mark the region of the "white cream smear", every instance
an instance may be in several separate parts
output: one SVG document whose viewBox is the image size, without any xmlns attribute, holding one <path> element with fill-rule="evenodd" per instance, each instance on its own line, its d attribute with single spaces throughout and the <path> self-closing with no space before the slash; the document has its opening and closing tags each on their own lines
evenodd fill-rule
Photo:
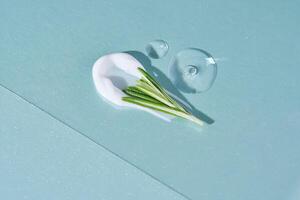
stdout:
<svg viewBox="0 0 300 200">
<path fill-rule="evenodd" d="M 133 108 L 145 111 L 167 121 L 171 121 L 172 117 L 156 111 L 137 105 L 128 103 L 122 100 L 122 97 L 127 96 L 122 90 L 126 88 L 130 85 L 134 85 L 136 80 L 140 79 L 141 75 L 137 68 L 139 67 L 143 68 L 142 64 L 132 56 L 126 53 L 112 53 L 101 57 L 97 60 L 93 66 L 92 73 L 94 83 L 97 91 L 104 99 L 113 104 L 122 107 L 126 107 Z"/>
</svg>

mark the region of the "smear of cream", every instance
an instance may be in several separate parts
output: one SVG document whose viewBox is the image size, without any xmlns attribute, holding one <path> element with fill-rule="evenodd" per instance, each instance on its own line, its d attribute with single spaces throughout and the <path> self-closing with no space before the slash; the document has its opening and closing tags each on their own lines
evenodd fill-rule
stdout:
<svg viewBox="0 0 300 200">
<path fill-rule="evenodd" d="M 93 67 L 92 74 L 94 83 L 96 88 L 98 92 L 104 99 L 113 104 L 122 107 L 128 107 L 137 109 L 145 111 L 150 113 L 158 117 L 167 121 L 169 121 L 173 118 L 160 112 L 157 112 L 147 108 L 133 104 L 128 103 L 123 101 L 122 97 L 127 96 L 121 91 L 130 85 L 134 85 L 136 80 L 140 79 L 141 75 L 138 70 L 138 66 L 139 67 L 143 68 L 142 64 L 132 56 L 126 53 L 113 53 L 100 57 L 95 63 Z"/>
</svg>

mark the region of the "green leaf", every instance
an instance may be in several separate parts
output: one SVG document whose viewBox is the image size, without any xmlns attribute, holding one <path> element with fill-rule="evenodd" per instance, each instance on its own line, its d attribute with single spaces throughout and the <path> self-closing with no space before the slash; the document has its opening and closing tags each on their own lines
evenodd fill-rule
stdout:
<svg viewBox="0 0 300 200">
<path fill-rule="evenodd" d="M 204 122 L 199 119 L 188 113 L 183 112 L 179 110 L 177 110 L 173 108 L 168 107 L 163 104 L 159 103 L 154 103 L 150 101 L 145 100 L 132 97 L 123 97 L 122 99 L 126 102 L 131 103 L 148 108 L 158 111 L 175 116 L 184 118 L 198 124 L 202 126 Z"/>
<path fill-rule="evenodd" d="M 122 99 L 127 102 L 132 103 L 145 107 L 153 109 L 159 111 L 176 116 L 178 116 L 178 115 L 180 111 L 178 111 L 172 108 L 168 107 L 164 104 L 160 103 L 156 103 L 149 101 L 132 97 L 123 97 Z"/>
<path fill-rule="evenodd" d="M 167 100 L 162 94 L 158 93 L 155 91 L 148 85 L 140 81 L 137 81 L 138 84 L 137 84 L 136 88 L 146 94 L 163 103 L 171 107 L 175 107 L 172 103 Z"/>
<path fill-rule="evenodd" d="M 139 72 L 142 74 L 142 78 L 138 80 L 136 86 L 130 86 L 123 90 L 124 93 L 128 95 L 122 98 L 123 101 L 134 104 L 154 110 L 168 114 L 186 119 L 198 124 L 202 126 L 203 125 L 203 121 L 194 116 L 190 113 L 173 98 L 169 95 L 167 91 L 149 74 L 142 68 L 138 68 Z"/>
<path fill-rule="evenodd" d="M 155 99 L 150 96 L 140 92 L 139 90 L 127 88 L 128 89 L 123 90 L 123 92 L 129 96 L 134 97 L 140 98 L 146 100 L 156 103 L 160 103 L 159 101 Z"/>
<path fill-rule="evenodd" d="M 150 74 L 147 73 L 144 69 L 140 68 L 137 69 L 142 73 L 143 76 L 142 81 L 143 79 L 144 78 L 151 86 L 152 84 L 155 89 L 156 87 L 156 90 L 160 91 L 160 93 L 164 96 L 166 100 L 171 102 L 176 107 L 183 111 L 185 111 L 185 109 L 175 100 L 171 97 L 170 96 L 166 91 L 165 89 L 161 87 L 157 81 L 153 78 L 152 78 Z"/>
</svg>

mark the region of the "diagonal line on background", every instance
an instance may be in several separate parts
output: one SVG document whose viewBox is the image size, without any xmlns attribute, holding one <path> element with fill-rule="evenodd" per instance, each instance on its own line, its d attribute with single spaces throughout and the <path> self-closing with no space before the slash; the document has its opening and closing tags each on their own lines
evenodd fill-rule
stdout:
<svg viewBox="0 0 300 200">
<path fill-rule="evenodd" d="M 81 135 L 87 138 L 91 141 L 97 145 L 98 145 L 107 151 L 115 156 L 128 164 L 133 167 L 145 174 L 159 183 L 163 185 L 174 192 L 178 194 L 187 200 L 192 200 L 190 197 L 184 194 L 173 187 L 169 185 L 161 180 L 157 178 L 145 170 L 141 168 L 135 164 L 118 154 L 108 148 L 104 145 L 95 141 L 95 140 L 90 137 L 79 130 L 73 127 L 67 123 L 60 119 L 55 116 L 46 110 L 39 106 L 28 100 L 24 97 L 20 95 L 14 91 L 4 85 L 0 83 L 0 87 L 1 87 L 10 92 L 14 94 L 21 99 L 27 103 L 33 106 L 39 110 L 46 114 L 58 122 L 64 125 Z"/>
</svg>

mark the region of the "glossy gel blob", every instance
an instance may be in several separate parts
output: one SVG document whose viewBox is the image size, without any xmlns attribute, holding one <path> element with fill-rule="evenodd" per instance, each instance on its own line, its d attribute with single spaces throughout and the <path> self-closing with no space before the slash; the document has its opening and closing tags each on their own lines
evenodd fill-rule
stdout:
<svg viewBox="0 0 300 200">
<path fill-rule="evenodd" d="M 166 41 L 162 40 L 155 40 L 153 41 L 152 41 L 147 44 L 145 49 L 148 56 L 152 58 L 157 59 L 161 58 L 166 55 L 169 49 L 169 47 Z"/>
<path fill-rule="evenodd" d="M 176 87 L 183 92 L 188 93 L 198 93 L 206 91 L 212 86 L 216 77 L 217 73 L 217 65 L 213 57 L 207 52 L 203 50 L 194 48 L 189 48 L 181 51 L 176 54 L 172 60 L 169 66 L 169 75 L 171 80 Z"/>
</svg>

